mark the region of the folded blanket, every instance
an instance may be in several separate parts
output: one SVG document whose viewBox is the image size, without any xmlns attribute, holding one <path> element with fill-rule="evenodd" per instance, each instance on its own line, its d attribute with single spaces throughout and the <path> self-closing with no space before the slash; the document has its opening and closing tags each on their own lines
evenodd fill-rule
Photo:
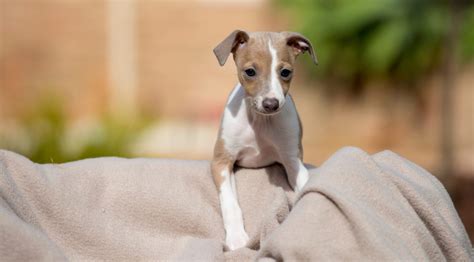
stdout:
<svg viewBox="0 0 474 262">
<path fill-rule="evenodd" d="M 21 260 L 189 260 L 303 260 L 445 260 L 468 261 L 472 259 L 472 245 L 447 193 L 438 180 L 418 166 L 389 151 L 382 152 L 371 156 L 356 148 L 342 148 L 319 167 L 311 169 L 309 182 L 298 196 L 290 190 L 282 166 L 276 165 L 261 169 L 237 169 L 236 176 L 238 195 L 250 241 L 247 247 L 229 252 L 224 251 L 225 233 L 219 207 L 218 195 L 209 170 L 209 162 L 165 159 L 141 159 L 97 158 L 62 164 L 36 164 L 17 154 L 0 150 L 0 256 L 2 261 Z"/>
</svg>

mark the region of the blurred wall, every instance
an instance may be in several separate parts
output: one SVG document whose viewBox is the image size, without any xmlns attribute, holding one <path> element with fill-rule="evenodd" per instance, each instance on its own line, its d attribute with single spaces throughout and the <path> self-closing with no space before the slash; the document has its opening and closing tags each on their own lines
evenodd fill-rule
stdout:
<svg viewBox="0 0 474 262">
<path fill-rule="evenodd" d="M 0 112 L 3 117 L 14 117 L 31 107 L 35 105 L 35 101 L 49 90 L 67 99 L 70 112 L 74 114 L 92 114 L 100 110 L 104 94 L 105 59 L 104 8 L 102 3 L 95 1 L 20 1 L 1 0 L 0 5 L 0 32 L 2 40 L 0 48 Z"/>
<path fill-rule="evenodd" d="M 153 124 L 144 132 L 136 134 L 132 152 L 137 156 L 164 156 L 184 158 L 210 158 L 221 112 L 228 94 L 236 82 L 235 71 L 231 58 L 223 68 L 219 66 L 211 50 L 233 30 L 238 28 L 252 31 L 265 30 L 287 30 L 290 18 L 276 11 L 269 1 L 219 1 L 215 0 L 147 1 L 118 1 L 0 0 L 0 106 L 1 128 L 6 130 L 18 125 L 18 119 L 25 111 L 34 111 L 36 105 L 43 97 L 57 96 L 64 100 L 70 126 L 74 127 L 87 125 L 86 119 L 95 119 L 111 110 L 122 115 L 131 110 L 137 113 L 123 118 L 145 115 L 153 119 Z M 327 98 L 320 89 L 328 83 L 309 81 L 303 70 L 299 70 L 291 91 L 297 103 L 305 129 L 304 144 L 306 161 L 319 164 L 337 149 L 346 145 L 355 145 L 372 152 L 391 149 L 434 171 L 438 170 L 441 157 L 439 143 L 441 75 L 435 75 L 426 80 L 424 95 L 426 105 L 423 115 L 400 93 L 390 93 L 374 84 L 368 93 L 355 102 L 346 97 Z M 455 142 L 456 166 L 460 173 L 474 174 L 473 104 L 473 66 L 467 66 L 459 70 L 455 90 Z M 124 12 L 113 8 L 118 3 L 125 3 L 134 9 Z M 120 97 L 121 89 L 129 90 L 122 95 L 133 108 L 119 110 L 127 107 Z"/>
</svg>

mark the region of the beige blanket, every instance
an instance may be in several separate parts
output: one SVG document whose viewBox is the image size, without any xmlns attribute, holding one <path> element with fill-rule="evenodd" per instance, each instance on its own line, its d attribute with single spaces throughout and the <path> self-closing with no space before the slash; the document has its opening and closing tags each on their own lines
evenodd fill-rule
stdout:
<svg viewBox="0 0 474 262">
<path fill-rule="evenodd" d="M 472 261 L 472 248 L 462 224 L 445 189 L 434 177 L 421 168 L 388 150 L 371 156 L 356 148 L 345 148 L 338 151 L 319 167 L 310 170 L 311 177 L 302 194 L 297 196 L 290 190 L 281 167 L 275 166 L 257 170 L 241 169 L 236 172 L 239 199 L 250 240 L 247 248 L 229 252 L 224 251 L 224 232 L 217 195 L 209 170 L 209 162 L 165 159 L 139 159 L 97 158 L 62 164 L 36 164 L 21 156 L 7 151 L 0 151 L 0 261 L 19 260 L 173 260 L 194 261 L 275 259 L 288 261 L 319 260 L 435 260 Z"/>
</svg>

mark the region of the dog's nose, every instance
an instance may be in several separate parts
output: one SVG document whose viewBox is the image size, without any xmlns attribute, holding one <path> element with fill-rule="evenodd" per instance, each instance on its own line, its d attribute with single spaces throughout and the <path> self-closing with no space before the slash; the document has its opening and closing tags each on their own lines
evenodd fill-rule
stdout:
<svg viewBox="0 0 474 262">
<path fill-rule="evenodd" d="M 262 105 L 266 112 L 270 112 L 268 113 L 274 112 L 278 109 L 279 105 L 279 101 L 275 98 L 266 98 L 262 101 Z"/>
</svg>

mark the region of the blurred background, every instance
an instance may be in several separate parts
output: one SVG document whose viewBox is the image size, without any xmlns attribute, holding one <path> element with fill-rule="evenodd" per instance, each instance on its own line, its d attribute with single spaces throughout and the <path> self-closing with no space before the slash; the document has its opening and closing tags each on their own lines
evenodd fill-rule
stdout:
<svg viewBox="0 0 474 262">
<path fill-rule="evenodd" d="M 254 31 L 298 31 L 310 38 L 320 61 L 320 66 L 313 66 L 308 57 L 301 56 L 291 90 L 304 126 L 305 162 L 319 165 L 339 148 L 349 145 L 357 146 L 371 153 L 389 149 L 415 162 L 434 174 L 445 184 L 472 239 L 474 235 L 474 10 L 473 1 L 410 0 L 110 0 L 0 0 L 0 148 L 15 151 L 39 163 L 57 163 L 98 156 L 146 157 L 167 157 L 193 159 L 211 159 L 213 147 L 226 98 L 236 82 L 235 69 L 232 61 L 220 68 L 211 50 L 234 29 Z"/>
</svg>

